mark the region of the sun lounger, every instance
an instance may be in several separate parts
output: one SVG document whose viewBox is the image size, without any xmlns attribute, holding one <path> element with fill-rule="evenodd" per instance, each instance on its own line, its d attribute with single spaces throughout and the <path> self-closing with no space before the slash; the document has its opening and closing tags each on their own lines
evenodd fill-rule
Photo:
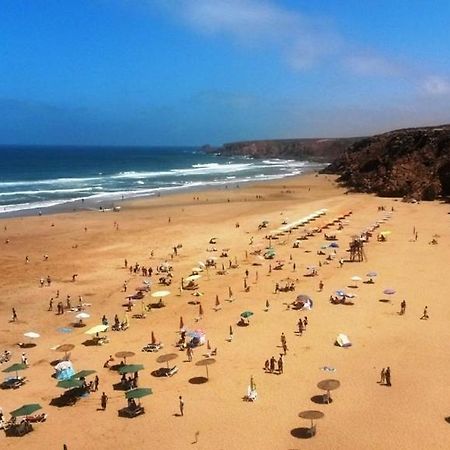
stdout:
<svg viewBox="0 0 450 450">
<path fill-rule="evenodd" d="M 23 385 L 26 381 L 26 377 L 21 377 L 17 378 L 15 377 L 11 377 L 5 379 L 1 386 L 2 389 L 16 389 Z"/>
<path fill-rule="evenodd" d="M 142 351 L 145 352 L 158 352 L 162 347 L 163 349 L 163 344 L 161 343 L 156 343 L 154 344 L 150 343 L 148 344 L 142 348 Z"/>
<path fill-rule="evenodd" d="M 119 416 L 124 417 L 133 418 L 145 413 L 145 411 L 144 407 L 140 406 L 139 406 L 135 408 L 130 408 L 126 407 L 119 410 Z"/>
</svg>

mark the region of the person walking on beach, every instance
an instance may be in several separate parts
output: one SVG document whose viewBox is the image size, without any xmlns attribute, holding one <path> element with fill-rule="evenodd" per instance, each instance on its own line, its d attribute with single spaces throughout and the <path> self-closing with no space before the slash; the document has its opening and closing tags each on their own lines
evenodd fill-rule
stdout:
<svg viewBox="0 0 450 450">
<path fill-rule="evenodd" d="M 189 346 L 188 346 L 186 351 L 188 360 L 190 362 L 192 362 L 193 356 L 193 351 L 191 347 Z"/>
<path fill-rule="evenodd" d="M 182 397 L 183 396 L 179 396 L 179 406 L 180 416 L 184 416 L 184 401 Z"/>
<path fill-rule="evenodd" d="M 98 375 L 96 375 L 94 380 L 93 389 L 94 391 L 98 391 L 99 382 L 99 378 Z"/>
<path fill-rule="evenodd" d="M 319 292 L 322 292 L 324 287 L 324 284 L 322 280 L 320 280 L 319 285 Z"/>
<path fill-rule="evenodd" d="M 270 370 L 270 361 L 268 360 L 266 360 L 264 366 L 264 368 L 265 372 L 269 372 Z"/>
<path fill-rule="evenodd" d="M 106 410 L 107 403 L 108 401 L 108 396 L 104 393 L 106 392 L 103 392 L 101 398 L 101 404 L 102 410 Z"/>
<path fill-rule="evenodd" d="M 388 366 L 385 371 L 385 382 L 386 386 L 391 386 L 391 374 L 390 367 Z"/>
<path fill-rule="evenodd" d="M 304 327 L 303 322 L 301 318 L 300 318 L 297 325 L 298 325 L 298 332 L 301 337 L 304 329 Z"/>
<path fill-rule="evenodd" d="M 406 310 L 406 302 L 404 299 L 401 303 L 401 306 L 400 315 L 404 315 Z"/>
<path fill-rule="evenodd" d="M 12 322 L 16 322 L 17 320 L 17 314 L 15 309 L 13 306 L 12 311 Z"/>
<path fill-rule="evenodd" d="M 283 373 L 283 359 L 281 354 L 278 360 L 278 373 L 281 374 Z"/>
<path fill-rule="evenodd" d="M 53 298 L 54 297 L 50 298 L 49 304 L 48 311 L 53 311 Z"/>
<path fill-rule="evenodd" d="M 280 337 L 281 343 L 283 347 L 286 343 L 286 338 L 284 333 L 283 331 Z"/>
<path fill-rule="evenodd" d="M 270 360 L 270 371 L 272 374 L 275 370 L 275 365 L 276 361 L 274 356 L 272 356 Z"/>
<path fill-rule="evenodd" d="M 425 306 L 423 313 L 423 314 L 420 318 L 420 320 L 425 320 L 429 319 L 428 311 L 427 308 L 429 307 Z"/>
<path fill-rule="evenodd" d="M 384 385 L 386 381 L 386 372 L 385 368 L 382 368 L 380 376 L 380 379 L 379 384 Z"/>
</svg>

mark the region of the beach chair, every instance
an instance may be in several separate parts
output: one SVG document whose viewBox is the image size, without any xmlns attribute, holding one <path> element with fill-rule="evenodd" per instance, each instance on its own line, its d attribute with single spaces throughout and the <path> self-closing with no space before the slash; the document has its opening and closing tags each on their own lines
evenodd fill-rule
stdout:
<svg viewBox="0 0 450 450">
<path fill-rule="evenodd" d="M 154 344 L 150 343 L 148 344 L 142 348 L 142 351 L 145 352 L 158 352 L 162 347 L 163 349 L 163 344 L 161 343 L 156 343 Z"/>
<path fill-rule="evenodd" d="M 177 366 L 175 366 L 169 369 L 166 369 L 165 377 L 170 377 L 176 374 L 178 371 L 179 370 Z"/>
<path fill-rule="evenodd" d="M 245 396 L 245 400 L 252 402 L 256 400 L 257 398 L 257 393 L 256 389 L 252 389 L 251 386 L 248 386 L 247 391 L 247 395 Z"/>
</svg>

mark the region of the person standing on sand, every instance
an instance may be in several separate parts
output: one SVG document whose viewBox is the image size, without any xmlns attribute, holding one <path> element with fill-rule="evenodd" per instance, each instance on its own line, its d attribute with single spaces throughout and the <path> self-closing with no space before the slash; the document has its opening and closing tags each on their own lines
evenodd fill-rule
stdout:
<svg viewBox="0 0 450 450">
<path fill-rule="evenodd" d="M 283 374 L 283 359 L 281 354 L 278 360 L 278 372 L 279 374 Z"/>
<path fill-rule="evenodd" d="M 420 318 L 420 320 L 425 320 L 429 319 L 428 311 L 427 308 L 429 307 L 425 306 L 423 313 L 423 314 Z"/>
<path fill-rule="evenodd" d="M 99 378 L 98 375 L 96 375 L 94 381 L 93 389 L 94 391 L 98 391 L 99 382 Z"/>
<path fill-rule="evenodd" d="M 188 360 L 190 362 L 192 362 L 193 356 L 193 351 L 191 347 L 189 346 L 188 346 L 186 351 Z"/>
<path fill-rule="evenodd" d="M 180 416 L 184 416 L 184 401 L 182 397 L 183 396 L 179 396 L 179 404 Z"/>
<path fill-rule="evenodd" d="M 301 318 L 300 318 L 297 325 L 298 325 L 298 332 L 301 337 L 304 329 L 304 327 L 303 322 Z"/>
<path fill-rule="evenodd" d="M 384 385 L 386 381 L 386 379 L 385 368 L 382 368 L 380 375 L 380 379 L 379 384 Z"/>
<path fill-rule="evenodd" d="M 12 322 L 16 322 L 17 320 L 17 314 L 15 309 L 13 306 L 12 311 Z"/>
<path fill-rule="evenodd" d="M 388 366 L 385 371 L 385 382 L 386 386 L 391 386 L 391 374 L 390 367 Z"/>
<path fill-rule="evenodd" d="M 102 410 L 106 410 L 107 403 L 108 401 L 108 396 L 104 393 L 106 392 L 103 392 L 101 398 L 101 404 Z"/>
<path fill-rule="evenodd" d="M 319 285 L 319 292 L 322 292 L 324 287 L 324 284 L 322 280 L 320 280 Z"/>
<path fill-rule="evenodd" d="M 272 356 L 270 360 L 270 371 L 272 374 L 275 370 L 275 365 L 276 361 L 274 356 Z"/>
<path fill-rule="evenodd" d="M 406 310 L 406 302 L 404 299 L 401 303 L 401 306 L 400 315 L 404 315 Z"/>
<path fill-rule="evenodd" d="M 53 297 L 52 297 L 49 302 L 48 312 L 49 311 L 53 311 Z"/>
</svg>

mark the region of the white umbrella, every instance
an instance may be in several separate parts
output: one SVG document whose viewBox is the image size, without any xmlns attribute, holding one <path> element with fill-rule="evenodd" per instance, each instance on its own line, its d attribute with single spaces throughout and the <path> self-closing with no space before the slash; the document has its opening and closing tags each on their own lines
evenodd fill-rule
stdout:
<svg viewBox="0 0 450 450">
<path fill-rule="evenodd" d="M 362 278 L 358 276 L 352 276 L 351 279 L 353 281 L 362 281 Z"/>
<path fill-rule="evenodd" d="M 96 334 L 100 332 L 104 332 L 107 331 L 108 327 L 107 325 L 99 324 L 101 325 L 97 325 L 86 331 L 85 334 L 87 334 L 91 335 Z"/>
<path fill-rule="evenodd" d="M 188 281 L 194 281 L 202 277 L 200 276 L 202 275 L 192 275 L 188 276 L 185 280 Z"/>
<path fill-rule="evenodd" d="M 86 319 L 90 318 L 90 315 L 88 313 L 82 312 L 78 314 L 75 317 L 80 320 Z"/>
<path fill-rule="evenodd" d="M 204 262 L 200 261 L 198 261 L 198 265 L 201 269 L 205 270 L 203 269 L 206 269 L 206 266 Z"/>
<path fill-rule="evenodd" d="M 194 273 L 197 273 L 202 271 L 203 269 L 200 267 L 194 267 L 190 270 Z"/>
<path fill-rule="evenodd" d="M 160 298 L 165 297 L 169 295 L 170 295 L 170 291 L 166 291 L 164 290 L 162 291 L 157 291 L 151 294 L 152 297 L 156 298 Z"/>
<path fill-rule="evenodd" d="M 40 337 L 40 334 L 31 331 L 29 332 L 24 333 L 24 336 L 31 339 L 35 339 Z"/>
</svg>

